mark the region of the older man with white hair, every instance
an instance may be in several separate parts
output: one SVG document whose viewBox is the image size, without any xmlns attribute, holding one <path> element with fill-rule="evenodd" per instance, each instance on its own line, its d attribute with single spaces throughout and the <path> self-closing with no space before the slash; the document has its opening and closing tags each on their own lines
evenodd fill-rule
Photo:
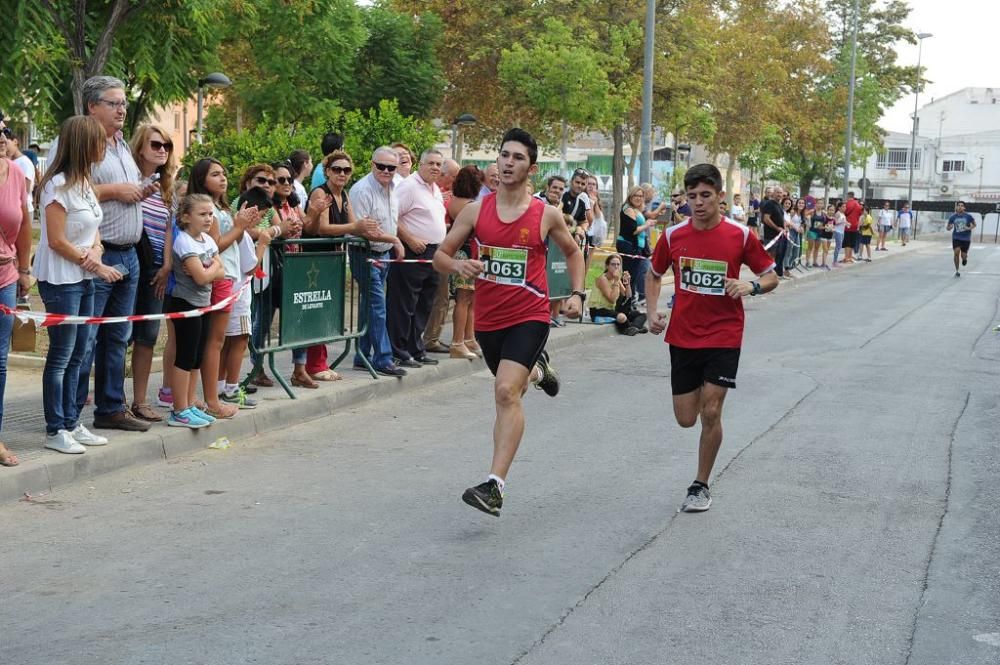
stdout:
<svg viewBox="0 0 1000 665">
<path fill-rule="evenodd" d="M 376 148 L 372 156 L 370 172 L 351 187 L 349 195 L 357 219 L 370 218 L 377 222 L 382 235 L 370 240 L 370 248 L 366 250 L 351 246 L 350 253 L 351 272 L 356 281 L 367 270 L 369 274 L 368 289 L 361 291 L 359 307 L 368 312 L 368 330 L 366 336 L 359 340 L 358 347 L 380 375 L 400 377 L 405 376 L 407 371 L 395 365 L 387 330 L 386 283 L 389 267 L 387 262 L 393 249 L 398 258 L 403 258 L 404 250 L 397 236 L 398 203 L 393 180 L 398 166 L 398 155 L 390 146 Z M 365 369 L 360 355 L 356 355 L 354 361 L 355 369 Z"/>
<path fill-rule="evenodd" d="M 441 175 L 444 159 L 439 151 L 431 149 L 422 152 L 418 169 L 398 185 L 396 192 L 399 203 L 398 235 L 404 246 L 406 259 L 419 261 L 412 263 L 394 263 L 390 268 L 388 280 L 388 324 L 389 336 L 397 364 L 412 368 L 439 363 L 427 355 L 422 336 L 428 321 L 440 277 L 430 264 L 436 250 L 446 235 L 445 208 L 442 194 L 437 183 Z"/>
<path fill-rule="evenodd" d="M 440 279 L 431 312 L 423 337 L 425 351 L 433 353 L 450 353 L 450 348 L 441 341 L 440 336 L 449 311 L 450 302 L 449 283 L 448 279 Z M 461 167 L 457 161 L 449 158 L 444 160 L 440 177 L 437 184 L 442 193 L 446 210 L 451 197 L 451 186 Z M 450 228 L 452 221 L 446 212 L 446 228 Z"/>
</svg>

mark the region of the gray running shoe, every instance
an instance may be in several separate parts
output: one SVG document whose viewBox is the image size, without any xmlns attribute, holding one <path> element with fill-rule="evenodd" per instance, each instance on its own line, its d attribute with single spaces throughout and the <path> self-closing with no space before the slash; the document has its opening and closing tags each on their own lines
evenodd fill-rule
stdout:
<svg viewBox="0 0 1000 665">
<path fill-rule="evenodd" d="M 702 512 L 708 510 L 712 502 L 710 492 L 708 487 L 698 482 L 694 482 L 687 490 L 687 494 L 681 507 L 681 512 Z"/>
<path fill-rule="evenodd" d="M 559 377 L 556 371 L 551 367 L 547 351 L 543 350 L 536 362 L 542 373 L 542 378 L 535 385 L 536 388 L 542 390 L 548 395 L 553 397 L 558 394 L 560 386 Z"/>
<path fill-rule="evenodd" d="M 237 392 L 231 395 L 222 392 L 219 396 L 220 400 L 229 404 L 235 405 L 241 410 L 246 410 L 255 409 L 258 405 L 256 401 L 248 397 L 245 390 L 242 387 L 237 390 Z"/>
</svg>

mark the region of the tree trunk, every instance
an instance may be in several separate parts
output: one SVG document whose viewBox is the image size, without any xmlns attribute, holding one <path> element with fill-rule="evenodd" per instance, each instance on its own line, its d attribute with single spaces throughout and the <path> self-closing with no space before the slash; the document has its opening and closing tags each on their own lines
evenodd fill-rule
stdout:
<svg viewBox="0 0 1000 665">
<path fill-rule="evenodd" d="M 726 169 L 725 182 L 725 190 L 727 193 L 727 201 L 730 206 L 732 205 L 733 192 L 733 175 L 735 168 L 736 160 L 729 156 L 728 164 Z"/>
<path fill-rule="evenodd" d="M 635 186 L 634 170 L 639 151 L 639 132 L 633 132 L 629 140 L 629 143 L 631 150 L 630 156 L 626 162 L 628 190 Z"/>
<path fill-rule="evenodd" d="M 568 124 L 566 119 L 564 116 L 561 123 L 560 165 L 560 173 L 565 175 L 567 171 L 568 133 Z"/>
<path fill-rule="evenodd" d="M 623 151 L 624 141 L 624 130 L 621 123 L 616 123 L 613 129 L 613 154 L 612 177 L 612 206 L 606 218 L 613 231 L 612 236 L 617 237 L 619 225 L 619 217 L 618 212 L 622 208 L 624 201 L 624 196 L 622 184 L 622 177 L 625 166 Z"/>
</svg>

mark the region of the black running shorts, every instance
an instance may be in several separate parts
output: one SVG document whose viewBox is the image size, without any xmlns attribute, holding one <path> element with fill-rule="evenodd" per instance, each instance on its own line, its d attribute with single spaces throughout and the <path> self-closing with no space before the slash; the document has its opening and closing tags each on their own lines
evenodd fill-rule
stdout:
<svg viewBox="0 0 1000 665">
<path fill-rule="evenodd" d="M 728 388 L 736 388 L 735 378 L 737 374 L 740 352 L 739 348 L 702 348 L 692 349 L 670 345 L 672 394 L 677 395 L 689 393 L 701 388 L 705 382 Z"/>
<path fill-rule="evenodd" d="M 953 244 L 953 249 L 960 249 L 961 252 L 967 254 L 970 248 L 971 244 L 971 240 L 962 240 L 953 238 L 952 242 Z"/>
<path fill-rule="evenodd" d="M 476 331 L 475 336 L 483 352 L 484 358 L 491 372 L 495 377 L 501 360 L 508 360 L 516 362 L 529 369 L 533 368 L 547 341 L 550 328 L 550 324 L 536 321 L 527 321 L 507 328 L 491 331 Z"/>
</svg>

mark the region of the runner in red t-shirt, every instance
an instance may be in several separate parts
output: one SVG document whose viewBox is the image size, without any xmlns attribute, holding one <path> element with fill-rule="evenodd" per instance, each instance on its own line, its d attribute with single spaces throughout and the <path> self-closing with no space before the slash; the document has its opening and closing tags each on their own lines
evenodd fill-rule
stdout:
<svg viewBox="0 0 1000 665">
<path fill-rule="evenodd" d="M 567 317 L 579 317 L 583 305 L 584 261 L 580 249 L 571 236 L 559 210 L 533 197 L 526 187 L 529 176 L 537 171 L 537 144 L 528 132 L 514 127 L 501 140 L 499 160 L 500 185 L 496 192 L 464 207 L 434 257 L 434 268 L 442 273 L 477 279 L 474 318 L 476 338 L 495 380 L 496 419 L 493 432 L 494 450 L 490 472 L 486 482 L 466 490 L 462 501 L 488 514 L 499 517 L 505 480 L 524 432 L 523 396 L 530 382 L 553 397 L 559 391 L 558 377 L 549 365 L 544 347 L 549 333 L 549 306 L 546 276 L 546 238 L 550 238 L 565 254 L 573 292 L 566 304 Z M 458 261 L 452 257 L 471 235 L 472 258 Z"/>
<path fill-rule="evenodd" d="M 688 221 L 667 229 L 657 243 L 646 280 L 647 310 L 650 331 L 657 334 L 667 329 L 666 342 L 670 345 L 671 379 L 675 418 L 682 427 L 694 427 L 700 414 L 702 424 L 697 475 L 680 509 L 689 512 L 706 511 L 711 503 L 708 483 L 722 440 L 722 408 L 728 389 L 734 388 L 744 327 L 744 313 L 741 298 L 771 291 L 779 285 L 774 261 L 764 249 L 759 239 L 744 226 L 721 216 L 719 206 L 725 195 L 719 170 L 711 164 L 699 164 L 685 173 L 684 184 L 693 215 Z M 666 316 L 656 311 L 663 276 L 670 267 L 674 273 L 676 297 L 668 329 Z M 739 279 L 742 264 L 747 265 L 760 277 L 759 281 L 746 282 Z"/>
</svg>

